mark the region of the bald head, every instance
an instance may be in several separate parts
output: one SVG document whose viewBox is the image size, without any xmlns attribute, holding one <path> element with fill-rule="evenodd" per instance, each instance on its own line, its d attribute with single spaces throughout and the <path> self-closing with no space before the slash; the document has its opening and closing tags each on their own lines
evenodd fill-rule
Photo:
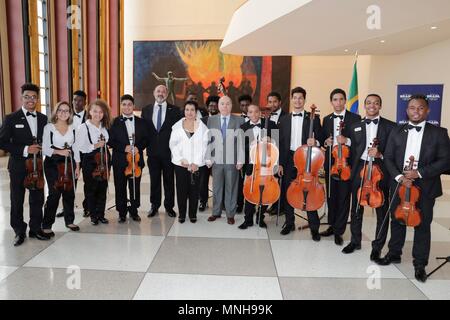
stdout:
<svg viewBox="0 0 450 320">
<path fill-rule="evenodd" d="M 166 101 L 168 95 L 168 91 L 165 85 L 159 85 L 155 88 L 154 93 L 154 95 L 156 102 L 160 104 Z"/>
<path fill-rule="evenodd" d="M 227 116 L 231 114 L 232 106 L 232 102 L 231 98 L 227 96 L 224 96 L 220 98 L 218 106 L 219 107 L 219 111 L 222 116 Z"/>
</svg>

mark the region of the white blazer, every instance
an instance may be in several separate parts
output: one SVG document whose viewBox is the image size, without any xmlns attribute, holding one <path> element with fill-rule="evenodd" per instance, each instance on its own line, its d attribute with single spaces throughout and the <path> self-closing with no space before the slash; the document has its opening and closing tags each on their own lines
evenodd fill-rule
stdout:
<svg viewBox="0 0 450 320">
<path fill-rule="evenodd" d="M 205 165 L 206 155 L 208 144 L 208 138 L 209 131 L 206 125 L 201 121 L 197 119 L 198 127 L 190 139 L 183 127 L 184 118 L 173 125 L 169 143 L 172 155 L 172 163 L 181 167 L 181 160 L 185 160 L 190 164 L 194 164 L 200 167 Z"/>
</svg>

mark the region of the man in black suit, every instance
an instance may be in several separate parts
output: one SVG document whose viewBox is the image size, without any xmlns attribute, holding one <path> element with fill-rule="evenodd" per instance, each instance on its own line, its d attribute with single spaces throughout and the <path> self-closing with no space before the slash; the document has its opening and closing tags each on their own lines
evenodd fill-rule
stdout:
<svg viewBox="0 0 450 320">
<path fill-rule="evenodd" d="M 350 147 L 352 142 L 349 138 L 349 128 L 355 123 L 360 122 L 361 117 L 345 109 L 346 103 L 346 94 L 344 90 L 340 89 L 334 89 L 330 95 L 330 99 L 334 112 L 324 117 L 323 124 L 323 130 L 322 139 L 325 140 L 322 144 L 327 148 L 326 153 L 325 165 L 327 194 L 329 189 L 331 193 L 327 195 L 328 213 L 328 221 L 329 227 L 326 231 L 321 233 L 322 236 L 330 236 L 334 234 L 335 238 L 335 242 L 338 246 L 343 244 L 342 236 L 345 231 L 349 213 L 350 207 L 351 184 L 350 180 L 346 181 L 342 181 L 334 178 L 329 179 L 329 168 L 334 164 L 334 159 L 329 164 L 330 153 L 330 149 L 338 144 L 345 144 Z M 344 128 L 340 134 L 340 123 L 344 122 Z M 348 159 L 350 167 L 351 165 L 351 159 Z"/>
<path fill-rule="evenodd" d="M 119 223 L 126 223 L 126 216 L 128 211 L 131 218 L 135 221 L 141 221 L 137 211 L 140 206 L 140 185 L 141 177 L 130 177 L 125 176 L 125 170 L 128 166 L 127 156 L 133 152 L 141 157 L 138 164 L 142 171 L 145 165 L 143 154 L 143 149 L 145 149 L 148 143 L 146 125 L 145 121 L 133 114 L 134 108 L 134 98 L 130 95 L 125 95 L 121 97 L 121 105 L 122 115 L 115 119 L 109 131 L 109 138 L 108 145 L 113 149 L 112 158 L 112 163 L 114 174 L 115 196 L 116 208 L 119 213 Z M 127 199 L 130 199 L 130 206 L 127 208 Z M 127 196 L 127 185 L 128 183 L 129 196 Z"/>
<path fill-rule="evenodd" d="M 244 171 L 246 176 L 251 176 L 254 168 L 254 163 L 252 163 L 250 156 L 250 151 L 257 141 L 257 139 L 265 139 L 266 137 L 271 138 L 272 134 L 272 130 L 278 130 L 277 125 L 273 122 L 269 120 L 267 124 L 267 132 L 265 131 L 266 125 L 266 119 L 261 119 L 261 111 L 258 105 L 250 105 L 247 109 L 248 121 L 241 125 L 241 129 L 243 130 L 245 142 L 244 144 L 245 154 L 245 162 L 242 170 Z M 249 227 L 253 226 L 253 216 L 255 213 L 255 204 L 245 200 L 245 222 L 238 227 L 241 229 L 246 229 Z M 264 214 L 267 206 L 261 206 L 261 215 L 258 219 L 258 225 L 262 228 L 268 228 L 264 220 Z M 254 188 L 258 189 L 259 186 L 255 185 Z M 277 143 L 273 139 L 272 143 Z"/>
<path fill-rule="evenodd" d="M 382 159 L 389 135 L 392 129 L 396 127 L 395 123 L 380 116 L 380 111 L 382 108 L 382 100 L 380 96 L 376 94 L 370 94 L 365 98 L 364 107 L 366 111 L 366 117 L 359 122 L 354 123 L 350 128 L 349 132 L 352 143 L 351 153 L 352 163 L 352 173 L 351 177 L 352 185 L 351 230 L 352 235 L 351 242 L 341 251 L 344 253 L 351 253 L 361 248 L 362 232 L 362 223 L 364 210 L 363 206 L 358 205 L 358 191 L 361 186 L 360 172 L 368 173 L 369 158 L 372 158 L 373 164 L 378 166 L 383 174 L 383 178 L 379 183 L 380 190 L 383 194 L 384 198 L 384 202 L 382 206 L 376 209 L 377 219 L 377 223 L 375 235 L 375 239 L 372 243 L 372 250 L 370 258 L 373 262 L 380 258 L 380 254 L 386 240 L 388 229 L 388 223 L 385 219 L 386 214 L 389 204 L 389 174 L 383 163 Z M 376 138 L 379 146 L 372 146 L 375 138 Z M 363 169 L 366 164 L 366 170 Z"/>
<path fill-rule="evenodd" d="M 171 217 L 175 217 L 177 213 L 173 210 L 174 204 L 174 168 L 171 159 L 171 152 L 169 147 L 169 143 L 172 127 L 182 117 L 178 107 L 167 103 L 168 90 L 164 85 L 159 85 L 154 89 L 155 104 L 146 106 L 142 110 L 142 118 L 146 121 L 148 133 L 149 141 L 147 148 L 148 164 L 150 173 L 151 187 L 151 192 L 150 196 L 151 208 L 148 215 L 150 217 L 155 216 L 161 204 L 161 172 L 163 176 L 164 192 L 165 197 L 164 204 L 167 214 Z"/>
<path fill-rule="evenodd" d="M 285 177 L 283 186 L 284 190 L 283 195 L 287 194 L 287 190 L 292 182 L 297 176 L 297 170 L 295 167 L 293 158 L 296 150 L 303 145 L 314 146 L 319 146 L 319 140 L 316 140 L 315 137 L 320 138 L 321 132 L 320 120 L 318 116 L 314 117 L 313 128 L 314 138 L 309 138 L 309 129 L 311 121 L 310 113 L 305 111 L 304 107 L 306 100 L 306 90 L 300 87 L 296 87 L 291 92 L 292 101 L 294 109 L 291 114 L 283 116 L 279 124 L 280 134 L 280 159 L 279 174 Z M 281 232 L 282 235 L 286 235 L 295 230 L 295 218 L 294 209 L 289 203 L 284 195 L 284 208 L 286 220 L 285 224 Z M 308 221 L 313 241 L 320 241 L 319 229 L 320 225 L 320 221 L 317 211 L 307 211 Z"/>
<path fill-rule="evenodd" d="M 406 111 L 409 119 L 409 123 L 396 127 L 390 134 L 383 159 L 391 177 L 391 194 L 396 194 L 391 211 L 394 212 L 399 202 L 398 193 L 394 192 L 398 184 L 408 187 L 414 185 L 420 188 L 420 196 L 417 206 L 421 212 L 422 223 L 415 228 L 412 253 L 415 270 L 415 277 L 418 281 L 425 282 L 427 278 L 425 268 L 428 263 L 431 240 L 431 232 L 430 227 L 432 222 L 435 199 L 442 195 L 442 188 L 440 176 L 450 168 L 450 153 L 448 133 L 446 129 L 437 127 L 425 122 L 430 110 L 426 96 L 420 95 L 413 95 L 410 100 Z M 406 235 L 406 226 L 400 222 L 393 216 L 391 222 L 391 238 L 388 245 L 389 251 L 385 257 L 376 262 L 381 265 L 387 265 L 391 263 L 400 263 Z M 408 165 L 411 155 L 415 160 L 413 170 L 403 170 Z"/>
<path fill-rule="evenodd" d="M 21 89 L 22 95 L 22 107 L 17 111 L 10 114 L 6 117 L 0 130 L 0 148 L 10 153 L 8 165 L 8 169 L 10 176 L 10 196 L 11 208 L 10 215 L 11 225 L 16 234 L 14 246 L 19 246 L 25 241 L 27 225 L 24 221 L 23 216 L 23 208 L 25 192 L 24 181 L 27 175 L 26 164 L 26 160 L 41 152 L 41 148 L 39 144 L 42 143 L 43 130 L 48 121 L 46 116 L 36 111 L 36 106 L 39 99 L 39 87 L 33 84 L 24 84 Z M 44 203 L 44 190 L 29 190 L 30 219 L 29 226 L 30 229 L 29 234 L 30 238 L 36 238 L 40 240 L 48 240 L 50 237 L 43 232 L 41 228 L 43 216 L 42 208 Z"/>
</svg>

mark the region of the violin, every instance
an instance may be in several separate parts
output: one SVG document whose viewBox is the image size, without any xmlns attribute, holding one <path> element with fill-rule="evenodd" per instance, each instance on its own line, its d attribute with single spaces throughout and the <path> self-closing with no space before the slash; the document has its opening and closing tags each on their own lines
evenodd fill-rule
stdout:
<svg viewBox="0 0 450 320">
<path fill-rule="evenodd" d="M 63 163 L 62 162 L 57 165 L 58 175 L 58 177 L 55 183 L 54 187 L 56 190 L 65 191 L 65 192 L 73 190 L 75 184 L 74 179 L 73 172 L 73 165 L 71 153 L 69 156 L 65 157 L 65 159 Z M 64 149 L 69 149 L 69 145 L 65 142 Z M 69 160 L 71 162 L 71 166 L 67 165 Z"/>
<path fill-rule="evenodd" d="M 39 152 L 39 154 L 33 154 L 33 157 L 26 160 L 25 163 L 27 174 L 24 181 L 24 187 L 32 191 L 39 190 L 43 190 L 45 184 L 43 172 L 43 166 L 42 157 Z M 36 137 L 33 137 L 33 146 L 38 144 Z"/>
<path fill-rule="evenodd" d="M 92 176 L 95 180 L 100 181 L 106 181 L 109 179 L 108 164 L 108 157 L 106 147 L 107 149 L 106 143 L 105 146 L 100 148 L 99 152 L 95 154 L 95 158 L 96 166 L 93 172 L 92 171 Z M 105 137 L 101 134 L 100 137 L 99 141 L 105 141 Z"/>
<path fill-rule="evenodd" d="M 401 185 L 398 192 L 399 193 L 400 203 L 397 207 L 394 214 L 395 217 L 401 224 L 412 227 L 416 227 L 421 224 L 422 219 L 420 210 L 416 207 L 420 197 L 420 189 L 416 186 L 407 187 L 403 185 Z M 414 156 L 409 157 L 409 163 L 405 170 L 405 171 L 409 171 L 413 170 L 414 160 Z"/>
<path fill-rule="evenodd" d="M 132 148 L 132 152 L 127 154 L 126 156 L 128 165 L 127 166 L 124 173 L 127 178 L 140 177 L 141 177 L 142 173 L 142 169 L 139 165 L 140 158 L 140 154 L 134 152 L 135 150 L 135 135 L 133 132 L 133 135 L 129 138 L 131 147 Z"/>
<path fill-rule="evenodd" d="M 244 198 L 250 203 L 261 206 L 264 205 L 271 205 L 278 201 L 280 197 L 280 188 L 278 181 L 275 177 L 274 169 L 278 162 L 279 156 L 279 148 L 273 143 L 267 140 L 267 135 L 263 140 L 262 133 L 254 145 L 250 149 L 250 157 L 251 161 L 254 165 L 252 175 L 245 178 L 243 188 Z M 270 119 L 270 108 L 268 112 L 265 113 L 265 132 L 268 133 L 268 127 Z"/>
<path fill-rule="evenodd" d="M 372 208 L 377 208 L 381 207 L 384 203 L 384 195 L 379 186 L 379 182 L 383 179 L 383 174 L 378 164 L 373 164 L 374 158 L 372 157 L 368 157 L 368 165 L 365 161 L 364 168 L 360 172 L 361 184 L 358 190 L 358 210 L 360 206 L 368 206 Z M 372 147 L 375 148 L 380 144 L 377 138 L 375 138 L 372 144 Z"/>
<path fill-rule="evenodd" d="M 314 211 L 319 209 L 323 206 L 325 199 L 325 192 L 323 184 L 320 181 L 320 175 L 319 175 L 324 164 L 325 158 L 324 152 L 320 148 L 313 146 L 303 145 L 296 150 L 294 154 L 294 163 L 297 170 L 297 177 L 293 180 L 288 188 L 286 196 L 289 204 L 294 208 L 304 211 Z M 313 125 L 317 106 L 313 105 L 311 107 L 309 130 L 308 138 L 314 138 Z"/>
<path fill-rule="evenodd" d="M 334 163 L 331 169 L 330 173 L 332 178 L 338 181 L 349 181 L 351 174 L 351 169 L 348 164 L 347 160 L 350 156 L 350 148 L 343 144 L 338 143 L 337 145 L 333 147 L 332 151 L 332 155 L 334 159 Z M 342 131 L 345 125 L 343 120 L 341 121 L 339 127 L 339 135 L 342 135 Z"/>
</svg>

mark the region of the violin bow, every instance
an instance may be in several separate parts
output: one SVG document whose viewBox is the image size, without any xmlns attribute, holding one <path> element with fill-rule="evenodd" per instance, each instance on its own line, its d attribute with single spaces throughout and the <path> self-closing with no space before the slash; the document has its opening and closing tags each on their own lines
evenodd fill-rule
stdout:
<svg viewBox="0 0 450 320">
<path fill-rule="evenodd" d="M 135 191 L 136 187 L 135 166 L 135 137 L 133 132 L 133 135 L 130 137 L 132 150 L 132 170 L 133 188 L 133 201 L 137 200 L 136 199 L 136 195 Z"/>
<path fill-rule="evenodd" d="M 76 186 L 75 177 L 75 173 L 73 165 L 73 161 L 72 150 L 69 154 L 69 158 L 71 166 L 72 177 L 73 185 L 74 194 L 76 194 Z"/>
</svg>

